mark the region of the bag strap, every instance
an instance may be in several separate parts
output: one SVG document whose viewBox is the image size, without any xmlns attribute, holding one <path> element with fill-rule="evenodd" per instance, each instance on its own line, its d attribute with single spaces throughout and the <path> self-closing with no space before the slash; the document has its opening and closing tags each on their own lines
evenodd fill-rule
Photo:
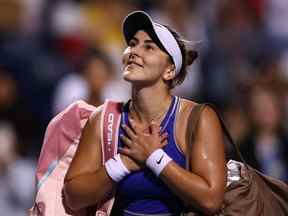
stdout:
<svg viewBox="0 0 288 216">
<path fill-rule="evenodd" d="M 241 162 L 249 169 L 245 160 L 240 151 L 238 146 L 236 145 L 221 116 L 217 109 L 213 104 L 209 103 L 202 103 L 204 104 L 199 104 L 194 106 L 188 118 L 188 123 L 186 135 L 186 139 L 188 142 L 188 150 L 186 154 L 186 169 L 189 170 L 190 168 L 190 151 L 188 151 L 192 149 L 193 142 L 194 143 L 197 132 L 198 125 L 201 115 L 202 112 L 206 106 L 208 106 L 214 110 L 219 120 L 224 134 L 235 151 Z"/>
<path fill-rule="evenodd" d="M 123 103 L 109 100 L 105 100 L 104 107 L 101 118 L 101 134 L 102 156 L 102 162 L 103 164 L 117 153 L 118 140 L 119 126 L 121 121 L 121 117 L 122 107 Z"/>
<path fill-rule="evenodd" d="M 121 102 L 117 102 L 109 100 L 105 100 L 104 106 L 101 118 L 101 126 L 100 124 L 101 132 L 102 157 L 102 164 L 103 164 L 108 160 L 114 156 L 117 152 L 118 141 L 119 127 L 121 120 L 121 115 L 123 103 Z M 98 216 L 109 216 L 112 209 L 114 201 L 114 197 L 112 195 L 112 198 L 101 204 L 97 210 L 95 215 Z"/>
<path fill-rule="evenodd" d="M 186 138 L 188 146 L 186 153 L 186 169 L 189 170 L 190 170 L 190 151 L 195 140 L 195 136 L 197 133 L 198 122 L 200 118 L 201 113 L 205 106 L 200 105 L 202 104 L 198 104 L 194 106 L 191 111 L 188 118 L 188 123 L 186 133 Z"/>
</svg>

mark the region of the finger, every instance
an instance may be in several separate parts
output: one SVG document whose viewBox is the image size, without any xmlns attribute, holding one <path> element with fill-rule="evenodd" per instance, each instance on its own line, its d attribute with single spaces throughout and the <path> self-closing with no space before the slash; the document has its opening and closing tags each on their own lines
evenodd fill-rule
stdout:
<svg viewBox="0 0 288 216">
<path fill-rule="evenodd" d="M 137 136 L 133 130 L 127 125 L 125 124 L 123 124 L 121 125 L 127 134 L 131 139 L 135 139 Z"/>
<path fill-rule="evenodd" d="M 131 149 L 127 148 L 123 147 L 125 148 L 119 147 L 118 152 L 119 150 L 119 154 L 120 153 L 127 156 L 131 157 L 131 153 L 132 153 Z"/>
<path fill-rule="evenodd" d="M 162 148 L 168 144 L 168 140 L 166 139 L 162 142 L 161 143 L 161 148 Z"/>
<path fill-rule="evenodd" d="M 140 132 L 135 121 L 131 118 L 128 119 L 132 130 L 133 130 L 135 134 L 138 134 Z"/>
<path fill-rule="evenodd" d="M 152 121 L 150 125 L 150 129 L 152 134 L 159 135 L 160 133 L 160 129 L 159 125 L 156 124 L 156 122 Z"/>
<path fill-rule="evenodd" d="M 130 147 L 134 144 L 133 143 L 129 138 L 124 135 L 120 135 L 120 139 L 124 142 L 124 144 L 130 148 L 132 148 Z"/>
<path fill-rule="evenodd" d="M 168 135 L 168 132 L 165 132 L 160 135 L 161 138 L 165 138 L 166 137 L 167 139 Z"/>
<path fill-rule="evenodd" d="M 168 139 L 168 133 L 166 132 L 162 134 L 161 133 L 160 140 L 161 138 L 161 142 L 162 142 L 167 139 Z"/>
</svg>

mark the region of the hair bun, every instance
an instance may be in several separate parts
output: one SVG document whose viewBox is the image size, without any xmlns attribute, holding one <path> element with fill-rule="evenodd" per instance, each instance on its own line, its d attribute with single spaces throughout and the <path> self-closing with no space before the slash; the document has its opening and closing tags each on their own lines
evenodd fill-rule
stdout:
<svg viewBox="0 0 288 216">
<path fill-rule="evenodd" d="M 186 64 L 187 66 L 191 65 L 198 56 L 198 52 L 194 50 L 189 50 L 188 52 L 187 50 L 186 57 Z"/>
</svg>

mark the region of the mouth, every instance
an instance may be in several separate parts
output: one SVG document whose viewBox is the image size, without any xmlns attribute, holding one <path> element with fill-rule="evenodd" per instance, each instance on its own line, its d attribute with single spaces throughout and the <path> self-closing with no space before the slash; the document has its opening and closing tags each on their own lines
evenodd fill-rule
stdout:
<svg viewBox="0 0 288 216">
<path fill-rule="evenodd" d="M 131 66 L 135 65 L 136 66 L 142 67 L 144 66 L 134 61 L 128 61 L 128 62 L 127 66 Z"/>
</svg>

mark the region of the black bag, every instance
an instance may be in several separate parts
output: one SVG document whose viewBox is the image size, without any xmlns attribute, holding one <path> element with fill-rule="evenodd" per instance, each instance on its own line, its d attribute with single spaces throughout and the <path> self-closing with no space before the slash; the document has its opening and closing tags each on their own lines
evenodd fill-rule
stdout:
<svg viewBox="0 0 288 216">
<path fill-rule="evenodd" d="M 243 165 L 241 166 L 240 175 L 241 176 L 240 181 L 232 182 L 226 189 L 222 206 L 218 213 L 213 216 L 284 216 L 288 216 L 288 185 L 277 179 L 265 175 L 247 164 L 243 158 L 238 147 L 234 142 L 221 117 L 215 108 L 212 104 L 199 104 L 194 107 L 189 117 L 188 130 L 187 137 L 189 145 L 188 149 L 191 149 L 193 144 L 196 130 L 201 113 L 206 106 L 211 107 L 217 114 L 221 124 L 224 134 L 232 145 L 241 161 Z M 183 210 L 182 216 L 196 216 L 203 215 L 187 208 Z M 187 152 L 187 160 L 186 169 L 189 169 L 189 155 Z"/>
</svg>

